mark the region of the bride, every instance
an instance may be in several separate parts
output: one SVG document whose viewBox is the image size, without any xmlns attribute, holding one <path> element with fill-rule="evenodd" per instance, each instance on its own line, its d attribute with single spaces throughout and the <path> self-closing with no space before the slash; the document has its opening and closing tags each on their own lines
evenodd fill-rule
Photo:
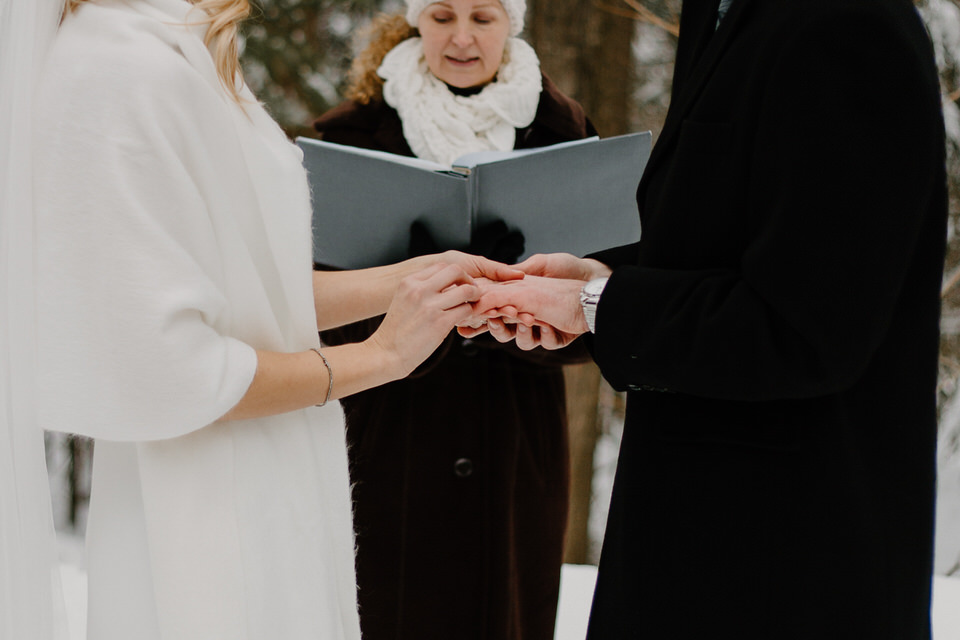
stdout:
<svg viewBox="0 0 960 640">
<path fill-rule="evenodd" d="M 0 640 L 57 636 L 49 502 L 43 466 L 42 429 L 64 430 L 96 438 L 93 492 L 88 526 L 89 640 L 124 639 L 358 638 L 350 499 L 342 414 L 336 399 L 408 375 L 458 323 L 470 321 L 475 276 L 504 279 L 523 276 L 499 264 L 453 252 L 358 272 L 312 272 L 309 194 L 299 154 L 242 83 L 237 57 L 237 25 L 248 13 L 248 0 L 74 0 L 0 0 L 0 185 L 2 192 L 0 331 Z M 387 312 L 387 320 L 365 342 L 325 348 L 316 332 Z"/>
</svg>

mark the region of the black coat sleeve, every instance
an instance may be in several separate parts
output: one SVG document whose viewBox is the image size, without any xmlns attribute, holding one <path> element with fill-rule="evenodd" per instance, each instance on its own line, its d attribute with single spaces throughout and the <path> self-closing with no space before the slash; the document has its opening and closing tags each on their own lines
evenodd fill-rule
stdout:
<svg viewBox="0 0 960 640">
<path fill-rule="evenodd" d="M 773 66 L 752 122 L 732 117 L 732 131 L 746 142 L 745 161 L 726 174 L 744 194 L 732 260 L 718 260 L 716 268 L 645 264 L 641 253 L 639 265 L 616 268 L 599 303 L 593 350 L 604 375 L 618 389 L 652 387 L 707 397 L 742 400 L 808 397 L 849 389 L 867 367 L 897 314 L 910 314 L 903 304 L 905 276 L 924 252 L 937 250 L 918 241 L 927 226 L 944 224 L 936 203 L 943 189 L 943 137 L 938 88 L 928 43 L 920 28 L 906 27 L 880 12 L 837 12 L 828 19 L 812 20 L 755 57 Z M 686 215 L 692 221 L 706 221 L 712 211 L 672 211 L 668 194 L 649 215 Z M 683 189 L 699 189 L 698 177 L 692 170 Z"/>
</svg>

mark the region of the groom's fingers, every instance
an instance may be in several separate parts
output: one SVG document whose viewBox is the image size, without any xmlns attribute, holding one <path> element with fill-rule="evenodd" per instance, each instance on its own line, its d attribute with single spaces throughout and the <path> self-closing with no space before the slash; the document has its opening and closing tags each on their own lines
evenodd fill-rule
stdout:
<svg viewBox="0 0 960 640">
<path fill-rule="evenodd" d="M 492 318 L 487 321 L 487 328 L 491 336 L 499 342 L 506 343 L 514 340 L 516 333 L 516 325 L 508 324 L 499 318 Z"/>
<path fill-rule="evenodd" d="M 460 336 L 464 338 L 474 338 L 487 332 L 487 325 L 485 324 L 477 327 L 465 326 L 458 326 L 457 330 Z"/>
<path fill-rule="evenodd" d="M 548 350 L 557 350 L 565 347 L 575 338 L 572 335 L 563 333 L 548 325 L 540 325 L 540 346 Z"/>
<path fill-rule="evenodd" d="M 563 347 L 561 339 L 553 328 L 549 326 L 543 325 L 539 327 L 540 339 L 540 345 L 547 350 L 555 350 Z"/>
<path fill-rule="evenodd" d="M 529 351 L 535 349 L 539 344 L 539 327 L 533 326 L 528 326 L 524 324 L 518 324 L 516 327 L 515 341 L 518 347 L 522 350 Z"/>
</svg>

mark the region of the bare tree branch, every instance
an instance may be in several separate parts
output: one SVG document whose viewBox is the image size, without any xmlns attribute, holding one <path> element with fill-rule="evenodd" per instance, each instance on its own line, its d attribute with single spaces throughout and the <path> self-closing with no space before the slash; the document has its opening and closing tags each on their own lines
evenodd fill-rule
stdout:
<svg viewBox="0 0 960 640">
<path fill-rule="evenodd" d="M 626 9 L 605 4 L 598 0 L 594 0 L 594 5 L 598 8 L 613 14 L 648 23 L 661 28 L 675 36 L 679 36 L 679 21 L 675 16 L 673 20 L 666 20 L 662 18 L 636 0 L 621 0 L 630 8 Z"/>
<path fill-rule="evenodd" d="M 956 268 L 950 276 L 943 286 L 941 292 L 941 298 L 946 297 L 957 285 L 960 281 L 960 268 Z"/>
</svg>

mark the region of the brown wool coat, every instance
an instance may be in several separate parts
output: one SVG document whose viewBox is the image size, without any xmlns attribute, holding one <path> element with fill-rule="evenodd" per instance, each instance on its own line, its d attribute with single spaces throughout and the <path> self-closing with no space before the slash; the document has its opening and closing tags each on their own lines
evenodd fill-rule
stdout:
<svg viewBox="0 0 960 640">
<path fill-rule="evenodd" d="M 585 351 L 575 346 L 560 354 L 526 354 L 488 339 L 466 340 L 452 334 L 435 354 L 409 378 L 344 399 L 354 495 L 361 624 L 365 640 L 449 638 L 487 640 L 548 640 L 553 639 L 569 492 L 568 445 L 561 363 L 585 359 Z M 382 101 L 364 105 L 348 101 L 316 120 L 315 127 L 327 141 L 412 156 L 397 113 Z M 516 148 L 539 147 L 596 134 L 581 108 L 546 79 L 535 122 L 518 132 Z M 324 333 L 324 342 L 334 344 L 367 338 L 379 320 Z"/>
</svg>

